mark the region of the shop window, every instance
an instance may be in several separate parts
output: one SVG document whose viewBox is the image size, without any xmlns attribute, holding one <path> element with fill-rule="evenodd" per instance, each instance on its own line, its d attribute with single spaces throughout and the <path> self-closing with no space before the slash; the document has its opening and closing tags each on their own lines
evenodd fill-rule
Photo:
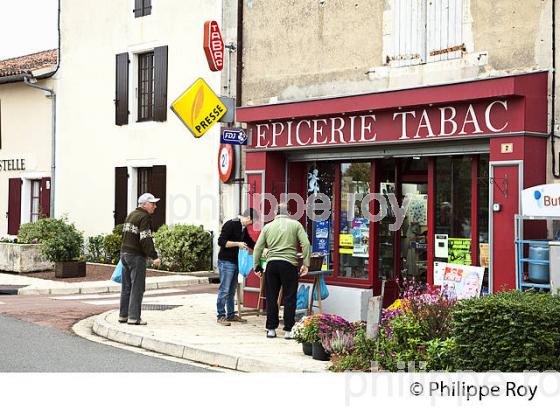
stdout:
<svg viewBox="0 0 560 410">
<path fill-rule="evenodd" d="M 461 57 L 465 47 L 462 34 L 463 20 L 463 0 L 445 0 L 441 1 L 421 0 L 393 0 L 392 5 L 393 22 L 392 43 L 393 51 L 386 57 L 387 63 L 397 67 L 446 60 Z"/>
<path fill-rule="evenodd" d="M 436 249 L 436 259 L 446 262 L 467 265 L 471 265 L 471 203 L 472 158 L 466 157 L 436 158 L 436 185 L 435 218 L 435 235 L 447 245 L 447 252 Z M 443 254 L 447 254 L 447 260 Z M 441 246 L 443 250 L 446 246 Z"/>
<path fill-rule="evenodd" d="M 489 154 L 480 155 L 478 163 L 478 181 L 477 185 L 478 193 L 478 234 L 479 258 L 478 265 L 486 268 L 486 270 L 483 281 L 483 294 L 488 288 L 488 277 L 489 255 L 489 178 Z"/>
<path fill-rule="evenodd" d="M 339 264 L 338 277 L 367 279 L 369 270 L 369 220 L 367 216 L 366 209 L 362 209 L 362 201 L 371 191 L 371 162 L 340 163 L 341 180 L 340 185 L 340 211 L 339 216 L 340 220 L 339 229 Z"/>
<path fill-rule="evenodd" d="M 325 256 L 323 267 L 329 270 L 333 270 L 334 250 L 334 221 L 333 212 L 329 212 L 330 216 L 327 220 L 321 221 L 307 217 L 307 231 L 312 247 L 312 253 Z M 336 167 L 334 163 L 319 162 L 311 164 L 307 170 L 306 196 L 320 193 L 325 195 L 330 199 L 332 211 L 334 204 L 334 186 Z M 324 213 L 317 211 L 315 217 Z"/>
<path fill-rule="evenodd" d="M 390 159 L 379 162 L 380 182 L 379 192 L 386 198 L 382 206 L 386 208 L 380 210 L 382 214 L 386 215 L 379 223 L 379 239 L 378 243 L 379 261 L 379 279 L 395 279 L 395 258 L 394 251 L 396 244 L 396 233 L 390 229 L 390 225 L 394 224 L 396 220 L 395 214 L 390 206 L 385 205 L 389 203 L 388 194 L 396 194 L 395 177 L 396 173 L 395 160 Z"/>
</svg>

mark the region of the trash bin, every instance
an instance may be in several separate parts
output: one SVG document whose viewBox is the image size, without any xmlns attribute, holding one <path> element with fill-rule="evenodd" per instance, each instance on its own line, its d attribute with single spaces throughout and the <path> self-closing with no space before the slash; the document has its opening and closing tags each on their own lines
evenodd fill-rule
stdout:
<svg viewBox="0 0 560 410">
<path fill-rule="evenodd" d="M 528 262 L 528 279 L 532 282 L 542 284 L 547 284 L 550 282 L 549 267 L 549 246 L 533 244 L 529 246 L 529 257 L 532 261 Z"/>
</svg>

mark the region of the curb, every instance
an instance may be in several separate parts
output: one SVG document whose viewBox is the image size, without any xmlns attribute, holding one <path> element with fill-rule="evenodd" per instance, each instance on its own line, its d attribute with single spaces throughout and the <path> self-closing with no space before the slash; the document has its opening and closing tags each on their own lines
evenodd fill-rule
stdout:
<svg viewBox="0 0 560 410">
<path fill-rule="evenodd" d="M 121 285 L 111 281 L 104 281 L 107 285 L 88 286 L 70 285 L 67 287 L 35 287 L 32 285 L 19 289 L 17 294 L 30 296 L 45 295 L 69 295 L 84 294 L 107 293 L 117 293 L 121 291 Z M 188 286 L 202 284 L 209 284 L 209 278 L 204 278 L 190 277 L 192 278 L 176 279 L 163 281 L 151 280 L 146 282 L 145 290 L 153 290 L 171 288 L 182 286 Z"/>
<path fill-rule="evenodd" d="M 110 311 L 97 316 L 93 324 L 92 331 L 97 335 L 113 341 L 132 346 L 139 347 L 159 353 L 196 362 L 242 372 L 274 372 L 278 373 L 309 372 L 304 369 L 273 364 L 248 357 L 219 353 L 203 349 L 197 346 L 169 342 L 145 336 L 138 335 L 124 331 L 122 326 L 115 326 L 106 319 L 114 311 Z"/>
</svg>

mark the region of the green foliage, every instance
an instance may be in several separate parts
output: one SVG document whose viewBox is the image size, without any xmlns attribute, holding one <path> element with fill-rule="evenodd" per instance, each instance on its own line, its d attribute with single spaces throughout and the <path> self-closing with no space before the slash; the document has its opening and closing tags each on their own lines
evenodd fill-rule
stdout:
<svg viewBox="0 0 560 410">
<path fill-rule="evenodd" d="M 98 235 L 96 236 L 88 237 L 86 251 L 88 261 L 99 262 L 104 256 L 104 251 L 103 247 L 104 235 Z"/>
<path fill-rule="evenodd" d="M 212 250 L 212 239 L 210 234 L 201 226 L 181 224 L 171 226 L 164 225 L 155 233 L 155 241 L 162 263 L 162 268 L 167 270 L 188 272 L 208 269 Z"/>
<path fill-rule="evenodd" d="M 103 244 L 103 248 L 106 258 L 110 260 L 119 259 L 120 257 L 120 251 L 122 243 L 122 236 L 117 233 L 114 232 L 104 237 Z"/>
<path fill-rule="evenodd" d="M 548 370 L 560 370 L 560 298 L 549 294 L 515 291 L 511 292 L 503 292 L 481 298 L 473 298 L 458 302 L 452 313 L 453 336 L 456 342 L 455 365 L 456 369 L 483 372 L 494 370 L 512 372 L 519 372 L 527 370 L 543 371 Z"/>
<path fill-rule="evenodd" d="M 17 242 L 24 244 L 37 244 L 56 235 L 59 224 L 57 219 L 49 218 L 44 218 L 37 221 L 21 225 L 17 237 Z M 65 217 L 63 220 L 66 221 Z"/>
<path fill-rule="evenodd" d="M 292 330 L 294 331 L 294 338 L 297 342 L 301 343 L 306 342 L 311 343 L 320 341 L 318 321 L 321 316 L 320 314 L 309 316 L 305 316 L 297 322 Z"/>
<path fill-rule="evenodd" d="M 375 359 L 377 350 L 376 345 L 377 344 L 376 339 L 367 338 L 365 324 L 361 323 L 355 326 L 354 342 L 353 351 L 348 355 L 344 356 L 330 367 L 330 370 L 335 372 L 352 371 L 362 371 L 367 372 L 371 371 L 372 363 Z"/>
<path fill-rule="evenodd" d="M 69 223 L 65 217 L 61 219 L 50 219 L 48 223 L 48 229 L 45 229 L 43 233 L 48 232 L 40 241 L 42 255 L 51 262 L 64 262 L 77 260 L 81 257 L 83 249 L 83 234 L 77 230 L 74 224 Z"/>
</svg>

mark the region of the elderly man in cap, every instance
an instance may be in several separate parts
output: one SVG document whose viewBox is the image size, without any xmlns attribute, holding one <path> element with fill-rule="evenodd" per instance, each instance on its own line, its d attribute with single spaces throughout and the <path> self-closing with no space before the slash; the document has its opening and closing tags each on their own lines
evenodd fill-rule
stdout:
<svg viewBox="0 0 560 410">
<path fill-rule="evenodd" d="M 152 222 L 152 215 L 157 208 L 156 204 L 160 199 L 149 193 L 144 193 L 138 199 L 138 207 L 128 215 L 123 226 L 123 239 L 121 249 L 121 261 L 123 266 L 119 321 L 131 325 L 146 325 L 148 322 L 141 320 L 141 308 L 143 296 L 145 289 L 146 265 L 146 258 L 152 258 L 154 266 L 159 267 L 161 262 L 155 249 L 153 241 Z"/>
</svg>

